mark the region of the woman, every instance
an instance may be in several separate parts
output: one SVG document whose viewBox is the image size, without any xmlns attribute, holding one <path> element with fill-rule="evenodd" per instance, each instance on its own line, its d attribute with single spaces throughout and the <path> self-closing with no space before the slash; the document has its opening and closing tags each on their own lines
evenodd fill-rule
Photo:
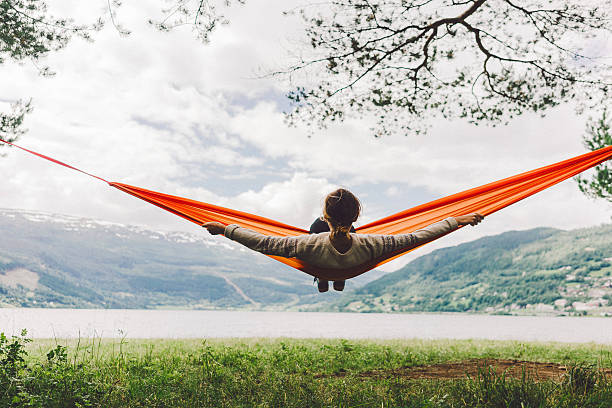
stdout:
<svg viewBox="0 0 612 408">
<path fill-rule="evenodd" d="M 331 231 L 328 223 L 326 222 L 324 217 L 319 217 L 310 225 L 309 233 L 314 234 L 322 233 Z M 324 292 L 328 291 L 329 287 L 329 281 L 315 277 L 315 282 L 317 282 L 319 292 Z M 337 280 L 333 282 L 333 286 L 334 290 L 339 291 L 343 291 L 345 284 L 345 280 Z M 356 232 L 354 227 L 351 227 L 349 233 L 354 233 Z"/>
<path fill-rule="evenodd" d="M 475 213 L 449 218 L 408 234 L 386 235 L 372 235 L 351 233 L 352 224 L 356 221 L 361 211 L 361 203 L 350 191 L 341 188 L 329 194 L 325 199 L 322 216 L 329 227 L 330 232 L 289 237 L 271 237 L 234 224 L 226 226 L 217 222 L 211 222 L 201 225 L 214 235 L 223 234 L 227 237 L 263 254 L 299 259 L 318 267 L 337 269 L 351 268 L 380 257 L 384 254 L 402 249 L 410 249 L 430 241 L 455 230 L 462 225 L 476 225 L 483 219 L 482 215 Z M 327 281 L 320 281 L 319 291 L 327 291 Z M 338 281 L 338 290 L 344 287 L 344 281 Z"/>
</svg>

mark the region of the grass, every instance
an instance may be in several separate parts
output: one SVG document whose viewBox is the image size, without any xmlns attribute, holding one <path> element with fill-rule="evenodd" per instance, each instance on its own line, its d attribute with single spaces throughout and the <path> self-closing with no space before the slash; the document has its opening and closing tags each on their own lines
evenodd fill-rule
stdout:
<svg viewBox="0 0 612 408">
<path fill-rule="evenodd" d="M 170 340 L 115 340 L 107 339 L 30 341 L 24 336 L 10 338 L 0 337 L 0 407 L 354 407 L 612 407 L 612 384 L 596 370 L 612 367 L 612 346 L 482 341 L 417 340 L 379 341 L 264 339 Z M 567 374 L 557 381 L 537 381 L 525 374 L 519 379 L 484 369 L 471 378 L 456 380 L 432 380 L 412 379 L 396 375 L 363 376 L 368 371 L 392 373 L 401 368 L 475 358 L 497 358 L 562 363 L 569 367 Z"/>
</svg>

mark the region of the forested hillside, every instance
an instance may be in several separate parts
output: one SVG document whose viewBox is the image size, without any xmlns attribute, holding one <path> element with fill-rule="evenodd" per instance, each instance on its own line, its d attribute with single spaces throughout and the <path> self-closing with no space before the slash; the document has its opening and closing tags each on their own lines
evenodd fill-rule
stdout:
<svg viewBox="0 0 612 408">
<path fill-rule="evenodd" d="M 448 248 L 441 249 L 419 258 L 402 268 L 362 287 L 349 296 L 337 301 L 331 309 L 340 311 L 451 312 L 479 312 L 509 314 L 523 314 L 546 313 L 579 315 L 588 314 L 604 315 L 612 313 L 612 225 L 569 231 L 541 228 L 524 231 L 512 231 Z"/>
</svg>

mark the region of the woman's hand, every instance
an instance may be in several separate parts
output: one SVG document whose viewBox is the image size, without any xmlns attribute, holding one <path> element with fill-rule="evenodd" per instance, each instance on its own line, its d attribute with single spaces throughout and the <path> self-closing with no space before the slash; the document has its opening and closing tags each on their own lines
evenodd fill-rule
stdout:
<svg viewBox="0 0 612 408">
<path fill-rule="evenodd" d="M 225 230 L 225 225 L 218 222 L 210 222 L 202 224 L 202 227 L 207 229 L 210 234 L 213 235 L 223 234 Z"/>
<path fill-rule="evenodd" d="M 478 213 L 471 213 L 473 214 L 464 215 L 456 217 L 455 218 L 457 222 L 460 226 L 466 225 L 470 225 L 474 226 L 476 225 L 483 220 L 484 216 Z"/>
</svg>

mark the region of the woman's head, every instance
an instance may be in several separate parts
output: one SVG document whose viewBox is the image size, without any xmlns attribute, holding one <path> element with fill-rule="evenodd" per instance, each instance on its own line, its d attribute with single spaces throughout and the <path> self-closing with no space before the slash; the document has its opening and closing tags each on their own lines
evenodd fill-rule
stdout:
<svg viewBox="0 0 612 408">
<path fill-rule="evenodd" d="M 346 189 L 340 188 L 326 196 L 323 209 L 324 218 L 330 223 L 332 227 L 344 228 L 349 229 L 352 223 L 356 221 L 360 214 L 361 210 L 361 205 L 356 196 Z"/>
</svg>

